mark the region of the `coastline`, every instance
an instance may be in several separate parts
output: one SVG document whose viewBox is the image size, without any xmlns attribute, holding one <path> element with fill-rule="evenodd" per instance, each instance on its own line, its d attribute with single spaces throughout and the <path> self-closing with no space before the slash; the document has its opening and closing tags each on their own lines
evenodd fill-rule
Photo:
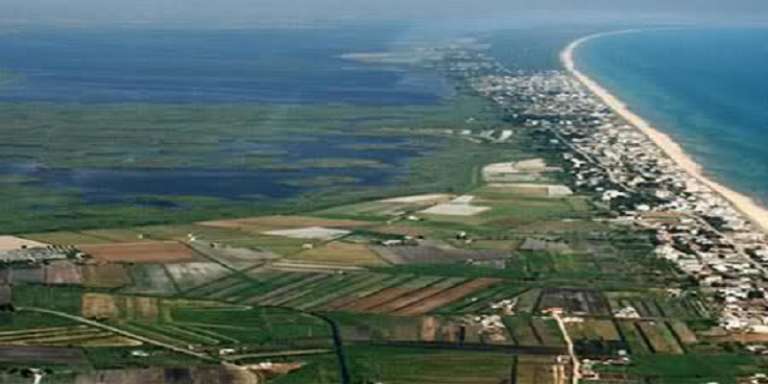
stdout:
<svg viewBox="0 0 768 384">
<path fill-rule="evenodd" d="M 618 31 L 594 34 L 580 38 L 572 42 L 561 52 L 560 59 L 566 70 L 617 114 L 644 134 L 684 171 L 688 174 L 732 204 L 734 208 L 743 215 L 764 233 L 768 233 L 768 209 L 760 204 L 751 197 L 735 191 L 707 177 L 701 165 L 695 162 L 690 156 L 686 154 L 682 147 L 667 134 L 658 130 L 640 116 L 631 111 L 629 107 L 597 82 L 589 77 L 578 69 L 574 60 L 574 53 L 582 45 L 588 41 L 606 36 L 636 32 L 638 30 L 622 30 Z"/>
</svg>

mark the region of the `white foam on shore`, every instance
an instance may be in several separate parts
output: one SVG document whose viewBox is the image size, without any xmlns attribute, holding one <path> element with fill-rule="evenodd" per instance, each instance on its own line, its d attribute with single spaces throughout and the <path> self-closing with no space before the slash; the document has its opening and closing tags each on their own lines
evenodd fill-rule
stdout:
<svg viewBox="0 0 768 384">
<path fill-rule="evenodd" d="M 621 31 L 595 34 L 578 39 L 569 44 L 561 53 L 561 60 L 566 69 L 570 73 L 615 112 L 643 133 L 675 162 L 678 166 L 692 177 L 708 187 L 728 201 L 747 218 L 764 232 L 768 233 L 768 210 L 750 197 L 730 189 L 723 185 L 710 179 L 705 175 L 701 166 L 685 153 L 681 146 L 668 135 L 658 130 L 645 120 L 630 110 L 630 108 L 595 81 L 588 77 L 577 68 L 574 61 L 574 51 L 588 41 L 605 36 L 637 32 L 637 30 L 623 30 Z"/>
</svg>

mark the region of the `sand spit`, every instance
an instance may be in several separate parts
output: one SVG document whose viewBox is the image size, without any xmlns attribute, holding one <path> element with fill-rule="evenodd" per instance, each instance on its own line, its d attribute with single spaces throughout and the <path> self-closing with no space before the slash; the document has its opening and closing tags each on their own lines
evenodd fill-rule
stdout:
<svg viewBox="0 0 768 384">
<path fill-rule="evenodd" d="M 588 77 L 577 68 L 574 61 L 574 52 L 585 43 L 591 40 L 605 36 L 637 32 L 637 30 L 625 30 L 621 31 L 596 34 L 581 38 L 569 44 L 561 54 L 561 60 L 566 69 L 570 73 L 614 111 L 629 123 L 638 129 L 660 148 L 683 170 L 691 176 L 714 191 L 727 200 L 739 211 L 763 231 L 768 233 L 768 209 L 760 205 L 752 198 L 730 189 L 706 176 L 701 166 L 685 153 L 683 149 L 668 135 L 658 130 L 638 115 L 631 111 L 629 107 L 595 81 Z"/>
</svg>

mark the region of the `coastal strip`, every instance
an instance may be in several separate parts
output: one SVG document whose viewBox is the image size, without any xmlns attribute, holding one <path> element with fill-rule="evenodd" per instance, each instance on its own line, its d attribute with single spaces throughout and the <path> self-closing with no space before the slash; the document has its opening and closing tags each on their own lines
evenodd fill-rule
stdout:
<svg viewBox="0 0 768 384">
<path fill-rule="evenodd" d="M 749 220 L 764 232 L 768 234 L 768 210 L 749 197 L 733 190 L 707 177 L 702 167 L 686 154 L 682 147 L 668 135 L 658 130 L 637 114 L 631 111 L 629 107 L 594 80 L 590 78 L 577 68 L 574 58 L 575 51 L 586 42 L 606 36 L 637 32 L 639 30 L 623 30 L 613 32 L 599 33 L 580 38 L 570 43 L 561 53 L 560 59 L 566 70 L 617 114 L 623 118 L 626 122 L 635 127 L 644 134 L 684 171 L 692 177 L 728 201 Z"/>
</svg>

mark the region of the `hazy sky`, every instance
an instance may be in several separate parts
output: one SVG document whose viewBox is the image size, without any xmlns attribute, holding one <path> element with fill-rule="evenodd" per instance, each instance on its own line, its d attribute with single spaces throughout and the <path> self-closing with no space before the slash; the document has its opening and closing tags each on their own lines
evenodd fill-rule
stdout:
<svg viewBox="0 0 768 384">
<path fill-rule="evenodd" d="M 530 15 L 537 17 L 565 17 L 577 12 L 594 16 L 633 19 L 663 16 L 667 19 L 750 20 L 755 21 L 768 20 L 768 1 L 763 0 L 390 0 L 0 0 L 0 22 L 27 23 L 129 23 L 142 22 L 165 23 L 193 23 L 207 25 L 282 23 L 313 21 L 358 20 L 363 21 L 377 19 L 411 21 L 449 20 L 465 18 L 519 18 Z"/>
</svg>

